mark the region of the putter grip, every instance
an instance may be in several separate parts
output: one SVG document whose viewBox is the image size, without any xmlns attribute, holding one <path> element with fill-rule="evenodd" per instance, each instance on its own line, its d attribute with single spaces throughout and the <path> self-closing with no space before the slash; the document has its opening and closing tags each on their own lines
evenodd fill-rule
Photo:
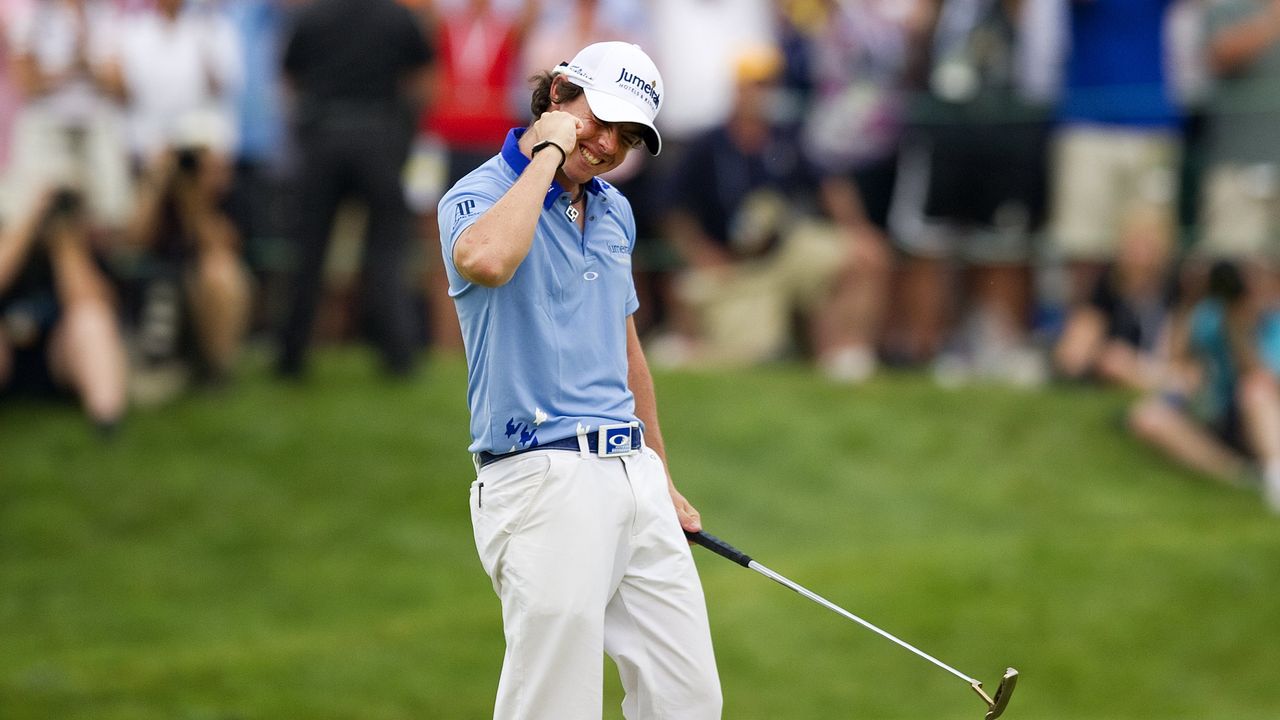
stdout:
<svg viewBox="0 0 1280 720">
<path fill-rule="evenodd" d="M 726 542 L 714 536 L 702 531 L 695 533 L 685 532 L 687 538 L 692 542 L 702 546 L 744 567 L 749 567 L 752 558 Z"/>
</svg>

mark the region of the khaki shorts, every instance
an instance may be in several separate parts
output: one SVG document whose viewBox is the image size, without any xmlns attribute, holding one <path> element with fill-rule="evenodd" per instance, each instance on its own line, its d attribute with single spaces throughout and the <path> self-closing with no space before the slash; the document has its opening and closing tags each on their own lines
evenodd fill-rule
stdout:
<svg viewBox="0 0 1280 720">
<path fill-rule="evenodd" d="M 1205 181 L 1201 210 L 1204 235 L 1196 247 L 1196 254 L 1214 258 L 1240 260 L 1250 258 L 1280 259 L 1280 244 L 1277 237 L 1280 221 L 1280 168 L 1271 164 L 1233 164 L 1225 163 L 1211 168 Z"/>
<path fill-rule="evenodd" d="M 1121 226 L 1126 214 L 1137 205 L 1152 205 L 1172 211 L 1176 200 L 1177 168 L 1180 151 L 1179 141 L 1173 132 L 1096 127 L 1072 127 L 1060 131 L 1052 141 L 1050 238 L 1058 255 L 1069 260 L 1109 260 L 1115 257 Z"/>
<path fill-rule="evenodd" d="M 794 310 L 810 311 L 827 296 L 850 251 L 850 244 L 832 224 L 804 221 L 787 234 L 780 247 L 765 258 L 740 262 L 730 268 L 708 271 L 695 270 L 684 274 L 676 287 L 680 297 L 695 314 L 699 323 L 707 361 L 727 363 L 755 363 L 777 358 L 784 352 L 791 336 L 791 321 Z"/>
<path fill-rule="evenodd" d="M 46 188 L 67 186 L 78 189 L 84 194 L 90 218 L 101 226 L 112 229 L 123 227 L 133 205 L 132 185 L 122 117 L 114 113 L 102 113 L 95 117 L 86 128 L 74 135 L 61 127 L 55 119 L 38 107 L 28 107 L 19 112 L 13 127 L 11 158 L 0 199 L 0 213 L 6 221 L 15 222 L 23 216 Z"/>
</svg>

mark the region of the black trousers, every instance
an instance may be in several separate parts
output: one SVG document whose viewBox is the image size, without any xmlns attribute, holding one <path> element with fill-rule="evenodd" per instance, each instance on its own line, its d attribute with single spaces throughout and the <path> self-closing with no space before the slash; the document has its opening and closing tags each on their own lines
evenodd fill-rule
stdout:
<svg viewBox="0 0 1280 720">
<path fill-rule="evenodd" d="M 296 259 L 292 290 L 280 334 L 281 350 L 278 369 L 285 375 L 302 373 L 322 287 L 324 263 L 338 205 L 349 196 L 365 201 L 369 213 L 361 267 L 362 317 L 367 334 L 380 351 L 387 370 L 398 375 L 412 370 L 415 339 L 410 287 L 405 265 L 411 232 L 411 216 L 404 199 L 401 174 L 408 154 L 413 127 L 404 114 L 382 110 L 347 109 L 330 113 L 298 128 L 299 171 L 294 198 L 295 213 L 293 238 Z"/>
</svg>

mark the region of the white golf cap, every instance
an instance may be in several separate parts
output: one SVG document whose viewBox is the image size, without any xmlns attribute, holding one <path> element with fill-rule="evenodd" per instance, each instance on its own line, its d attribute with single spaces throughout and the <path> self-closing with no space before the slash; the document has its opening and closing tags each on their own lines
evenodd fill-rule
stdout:
<svg viewBox="0 0 1280 720">
<path fill-rule="evenodd" d="M 584 89 L 588 104 L 593 114 L 601 120 L 612 123 L 631 122 L 644 126 L 644 141 L 650 153 L 657 156 L 661 149 L 661 138 L 653 122 L 661 106 L 664 89 L 660 75 L 654 63 L 638 45 L 616 41 L 609 41 L 592 44 L 583 49 L 570 61 L 555 68 L 552 74 L 565 76 Z"/>
</svg>

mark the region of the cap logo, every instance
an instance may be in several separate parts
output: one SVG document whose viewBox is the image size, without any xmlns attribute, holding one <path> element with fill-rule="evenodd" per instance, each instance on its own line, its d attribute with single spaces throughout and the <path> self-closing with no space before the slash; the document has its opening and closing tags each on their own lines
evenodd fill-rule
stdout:
<svg viewBox="0 0 1280 720">
<path fill-rule="evenodd" d="M 624 67 L 615 83 L 627 89 L 635 94 L 644 96 L 655 109 L 660 105 L 660 96 L 652 83 L 645 81 L 637 74 L 631 73 Z"/>
</svg>

